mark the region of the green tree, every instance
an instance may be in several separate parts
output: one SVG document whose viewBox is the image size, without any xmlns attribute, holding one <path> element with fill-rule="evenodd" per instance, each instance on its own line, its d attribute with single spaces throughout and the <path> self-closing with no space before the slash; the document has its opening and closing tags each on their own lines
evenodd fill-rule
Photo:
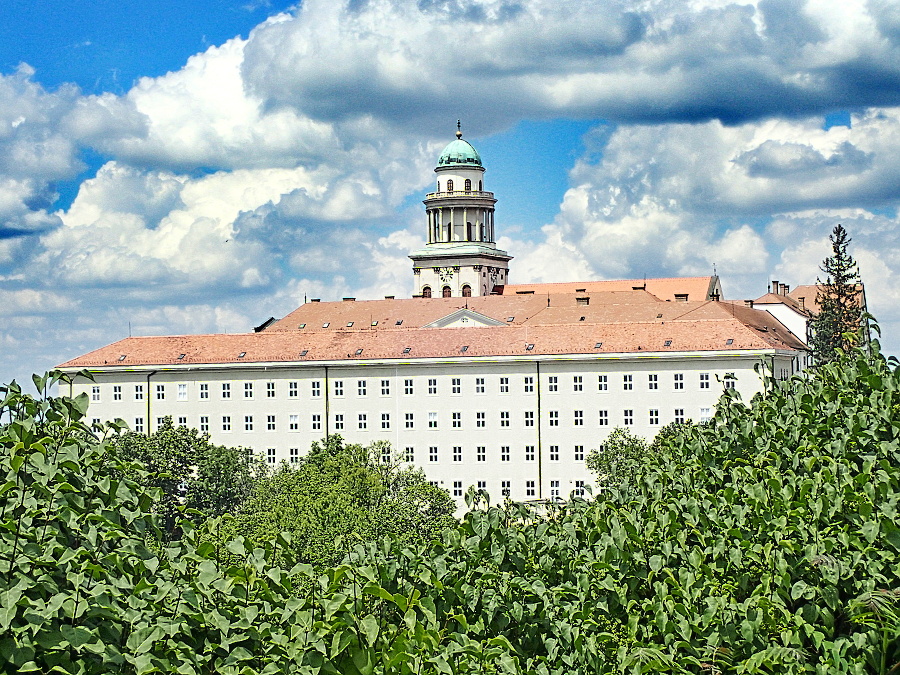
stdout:
<svg viewBox="0 0 900 675">
<path fill-rule="evenodd" d="M 845 228 L 838 223 L 829 237 L 832 245 L 832 255 L 824 260 L 820 270 L 825 274 L 825 280 L 817 279 L 818 292 L 817 297 L 818 312 L 811 320 L 811 346 L 815 364 L 832 363 L 837 357 L 836 350 L 849 351 L 854 343 L 861 327 L 863 309 L 861 292 L 858 287 L 861 281 L 857 264 L 847 250 L 851 240 Z"/>
<path fill-rule="evenodd" d="M 284 530 L 291 534 L 291 549 L 283 551 L 287 560 L 312 564 L 317 568 L 337 564 L 356 544 L 366 541 L 378 541 L 387 536 L 400 543 L 422 545 L 439 536 L 442 530 L 456 524 L 453 514 L 456 506 L 447 491 L 428 483 L 420 469 L 402 466 L 392 454 L 389 444 L 381 441 L 367 447 L 355 444 L 344 444 L 340 436 L 334 435 L 312 445 L 310 452 L 295 465 L 283 463 L 270 474 L 258 480 L 249 498 L 233 517 L 216 524 L 217 537 L 223 541 L 242 535 L 252 546 L 271 541 Z"/>
<path fill-rule="evenodd" d="M 157 430 L 150 434 L 129 431 L 110 437 L 110 443 L 121 459 L 135 463 L 139 466 L 130 470 L 128 476 L 148 488 L 159 488 L 162 494 L 155 507 L 163 518 L 164 530 L 177 536 L 176 526 L 185 508 L 201 511 L 192 517 L 197 523 L 207 518 L 235 512 L 250 493 L 258 468 L 252 461 L 248 450 L 217 445 L 210 442 L 208 434 L 183 426 L 175 426 L 171 417 L 167 416 Z"/>
<path fill-rule="evenodd" d="M 602 489 L 613 487 L 625 489 L 632 485 L 645 468 L 649 445 L 645 439 L 624 428 L 618 427 L 611 432 L 602 445 L 590 451 L 585 460 L 586 468 L 595 475 L 598 487 Z"/>
</svg>

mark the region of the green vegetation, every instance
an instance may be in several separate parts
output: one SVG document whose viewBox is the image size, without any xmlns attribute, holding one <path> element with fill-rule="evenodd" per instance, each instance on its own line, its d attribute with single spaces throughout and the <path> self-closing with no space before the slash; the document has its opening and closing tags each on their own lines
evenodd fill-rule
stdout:
<svg viewBox="0 0 900 675">
<path fill-rule="evenodd" d="M 401 544 L 421 546 L 440 535 L 443 529 L 455 525 L 455 503 L 446 491 L 428 483 L 421 470 L 402 466 L 392 455 L 389 444 L 380 441 L 368 447 L 344 444 L 340 436 L 334 435 L 320 443 L 314 443 L 310 452 L 295 465 L 284 465 L 258 480 L 248 500 L 239 507 L 235 517 L 214 525 L 215 539 L 221 546 L 237 536 L 242 536 L 249 546 L 263 545 L 285 531 L 290 534 L 290 544 L 282 553 L 286 560 L 313 564 L 318 569 L 339 563 L 354 545 L 367 541 L 379 541 L 386 536 Z"/>
<path fill-rule="evenodd" d="M 848 252 L 848 247 L 851 240 L 846 230 L 838 223 L 830 237 L 833 254 L 824 260 L 821 270 L 826 276 L 825 281 L 818 280 L 819 290 L 817 296 L 819 311 L 810 322 L 812 335 L 810 343 L 815 364 L 831 363 L 838 358 L 837 349 L 848 353 L 857 340 L 863 317 L 860 294 L 857 287 L 861 280 L 856 262 Z"/>
<path fill-rule="evenodd" d="M 5 672 L 137 673 L 470 674 L 584 675 L 598 673 L 897 673 L 900 661 L 900 367 L 881 358 L 874 342 L 871 356 L 859 349 L 801 379 L 771 383 L 750 408 L 727 392 L 710 424 L 684 427 L 644 455 L 644 468 L 622 489 L 612 484 L 591 501 L 580 500 L 539 510 L 515 503 L 491 508 L 472 495 L 476 508 L 437 542 L 407 546 L 403 530 L 357 544 L 341 564 L 318 572 L 312 566 L 278 567 L 296 553 L 291 534 L 255 547 L 242 537 L 226 543 L 186 523 L 179 541 L 164 542 L 154 510 L 158 493 L 122 475 L 127 467 L 81 421 L 87 399 L 35 399 L 7 390 L 0 411 L 11 422 L 0 429 L 0 654 Z"/>
</svg>

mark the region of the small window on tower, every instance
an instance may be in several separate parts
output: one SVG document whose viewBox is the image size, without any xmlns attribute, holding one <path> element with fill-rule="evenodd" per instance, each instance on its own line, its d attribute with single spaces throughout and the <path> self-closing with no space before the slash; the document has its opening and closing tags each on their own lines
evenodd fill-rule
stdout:
<svg viewBox="0 0 900 675">
<path fill-rule="evenodd" d="M 451 288 L 448 286 L 444 286 L 442 290 L 442 297 L 447 298 L 451 297 Z"/>
<path fill-rule="evenodd" d="M 454 189 L 453 185 L 453 181 L 452 179 L 448 179 L 447 184 L 447 191 L 452 193 Z"/>
<path fill-rule="evenodd" d="M 432 296 L 432 291 L 430 287 L 429 286 L 425 286 L 422 290 L 422 297 L 425 298 L 431 298 Z"/>
<path fill-rule="evenodd" d="M 470 179 L 466 179 L 465 182 L 465 190 L 466 192 L 470 192 L 472 188 L 472 184 Z"/>
<path fill-rule="evenodd" d="M 471 288 L 472 287 L 467 284 L 463 286 L 462 291 L 462 297 L 471 297 L 472 295 Z"/>
<path fill-rule="evenodd" d="M 480 179 L 479 181 L 478 188 L 479 191 L 482 191 L 483 189 L 483 183 Z"/>
</svg>

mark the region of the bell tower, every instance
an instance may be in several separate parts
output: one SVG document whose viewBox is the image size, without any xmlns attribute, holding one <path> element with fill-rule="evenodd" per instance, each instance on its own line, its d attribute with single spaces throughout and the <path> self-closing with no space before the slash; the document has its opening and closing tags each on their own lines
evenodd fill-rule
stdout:
<svg viewBox="0 0 900 675">
<path fill-rule="evenodd" d="M 441 154 L 436 169 L 436 191 L 427 194 L 424 200 L 427 220 L 427 246 L 410 254 L 416 279 L 416 295 L 426 297 L 465 297 L 490 295 L 496 287 L 508 284 L 508 262 L 513 258 L 495 246 L 494 207 L 496 201 L 492 192 L 485 191 L 483 182 L 485 170 L 478 153 L 473 146 L 462 138 L 461 126 L 458 120 L 456 139 L 447 145 Z"/>
</svg>

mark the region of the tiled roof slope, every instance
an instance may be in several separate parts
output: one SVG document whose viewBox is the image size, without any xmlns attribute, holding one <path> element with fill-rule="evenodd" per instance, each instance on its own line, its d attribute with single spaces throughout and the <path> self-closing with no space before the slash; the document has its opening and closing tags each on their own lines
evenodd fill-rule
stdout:
<svg viewBox="0 0 900 675">
<path fill-rule="evenodd" d="M 165 365 L 300 362 L 347 360 L 441 358 L 488 356 L 511 356 L 770 349 L 805 350 L 805 346 L 767 312 L 718 302 L 663 302 L 642 292 L 628 292 L 636 302 L 591 301 L 589 305 L 566 304 L 551 294 L 548 308 L 546 296 L 468 298 L 470 309 L 504 320 L 504 325 L 491 327 L 429 328 L 420 327 L 460 308 L 462 298 L 354 302 L 307 303 L 270 329 L 259 333 L 127 338 L 62 364 L 61 368 L 130 367 L 141 365 Z"/>
<path fill-rule="evenodd" d="M 703 277 L 688 277 L 598 281 L 510 285 L 501 287 L 503 295 L 514 295 L 533 291 L 535 293 L 575 293 L 581 288 L 590 293 L 617 291 L 630 291 L 636 288 L 644 287 L 646 291 L 662 300 L 676 301 L 675 295 L 687 295 L 689 301 L 709 300 L 715 285 L 715 277 L 705 276 Z"/>
<path fill-rule="evenodd" d="M 818 290 L 818 285 L 799 285 L 788 293 L 788 297 L 798 302 L 801 297 L 804 298 L 804 306 L 814 314 L 818 313 L 819 307 L 817 302 Z M 857 284 L 856 288 L 861 307 L 865 310 L 866 306 L 864 284 Z"/>
<path fill-rule="evenodd" d="M 811 313 L 808 308 L 802 307 L 799 301 L 787 295 L 783 295 L 771 293 L 767 293 L 753 301 L 754 305 L 777 304 L 783 304 L 797 312 L 804 315 L 809 316 Z"/>
</svg>

